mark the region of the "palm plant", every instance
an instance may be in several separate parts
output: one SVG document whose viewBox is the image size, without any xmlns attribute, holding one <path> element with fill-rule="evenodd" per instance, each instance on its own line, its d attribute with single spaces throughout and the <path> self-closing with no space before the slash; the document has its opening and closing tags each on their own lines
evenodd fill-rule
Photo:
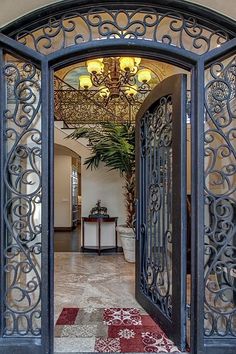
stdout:
<svg viewBox="0 0 236 354">
<path fill-rule="evenodd" d="M 125 179 L 125 186 L 124 184 L 127 213 L 127 218 L 126 223 L 129 228 L 133 226 L 135 211 L 134 203 L 135 197 L 135 126 L 128 122 L 120 124 L 113 122 L 104 122 L 92 128 L 86 126 L 78 128 L 71 134 L 67 137 L 74 139 L 87 138 L 92 152 L 91 156 L 86 159 L 84 164 L 89 168 L 94 169 L 98 168 L 102 162 L 111 170 L 118 170 L 123 178 Z"/>
</svg>

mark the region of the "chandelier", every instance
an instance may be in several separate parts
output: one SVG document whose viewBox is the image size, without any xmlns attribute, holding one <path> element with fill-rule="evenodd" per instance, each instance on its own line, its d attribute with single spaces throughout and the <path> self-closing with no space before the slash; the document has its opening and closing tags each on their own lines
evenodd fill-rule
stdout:
<svg viewBox="0 0 236 354">
<path fill-rule="evenodd" d="M 98 99 L 104 103 L 108 104 L 111 100 L 118 99 L 125 99 L 131 104 L 136 102 L 140 98 L 140 94 L 146 96 L 151 89 L 149 83 L 152 78 L 152 72 L 147 68 L 141 66 L 141 58 L 129 57 L 111 57 L 109 58 L 100 58 L 86 61 L 86 69 L 87 73 L 84 75 L 80 75 L 79 80 L 79 90 L 96 90 Z"/>
</svg>

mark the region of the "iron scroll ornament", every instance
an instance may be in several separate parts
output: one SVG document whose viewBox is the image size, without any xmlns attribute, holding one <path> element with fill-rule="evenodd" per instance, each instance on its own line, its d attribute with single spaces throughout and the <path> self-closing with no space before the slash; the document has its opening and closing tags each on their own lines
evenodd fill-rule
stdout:
<svg viewBox="0 0 236 354">
<path fill-rule="evenodd" d="M 4 168 L 5 201 L 4 210 L 4 218 L 6 241 L 4 252 L 5 263 L 4 270 L 6 278 L 6 284 L 4 300 L 5 310 L 5 321 L 4 336 L 41 336 L 41 276 L 40 272 L 41 252 L 41 200 L 42 196 L 41 165 L 41 97 L 40 83 L 41 77 L 40 71 L 33 64 L 6 56 L 6 62 L 3 71 L 7 88 L 6 107 L 4 114 L 6 143 L 5 148 L 7 153 Z"/>
<path fill-rule="evenodd" d="M 167 318 L 172 319 L 172 238 L 171 197 L 172 183 L 171 179 L 172 171 L 172 95 L 161 97 L 153 112 L 147 111 L 141 121 L 141 173 L 146 176 L 147 182 L 146 198 L 143 194 L 142 198 L 147 199 L 147 204 L 145 221 L 141 226 L 141 231 L 144 251 L 142 255 L 141 276 L 141 287 L 142 291 L 162 311 Z"/>
<path fill-rule="evenodd" d="M 124 39 L 128 40 L 132 39 L 147 40 L 153 41 L 175 46 L 201 55 L 226 42 L 230 39 L 230 35 L 226 32 L 222 30 L 214 30 L 200 24 L 197 18 L 177 12 L 166 10 L 158 10 L 154 8 L 122 9 L 110 9 L 102 7 L 100 8 L 94 8 L 86 13 L 82 13 L 80 9 L 46 18 L 46 22 L 33 30 L 25 28 L 14 34 L 14 39 L 43 54 L 48 54 L 70 46 L 86 43 L 96 40 L 111 39 Z"/>
<path fill-rule="evenodd" d="M 206 71 L 205 102 L 205 223 L 205 323 L 205 336 L 210 338 L 215 337 L 236 337 L 236 230 L 235 226 L 236 222 L 236 185 L 235 181 L 236 171 L 236 155 L 235 151 L 236 131 L 236 114 L 235 110 L 236 92 L 236 58 L 234 57 L 229 60 L 214 62 Z"/>
</svg>

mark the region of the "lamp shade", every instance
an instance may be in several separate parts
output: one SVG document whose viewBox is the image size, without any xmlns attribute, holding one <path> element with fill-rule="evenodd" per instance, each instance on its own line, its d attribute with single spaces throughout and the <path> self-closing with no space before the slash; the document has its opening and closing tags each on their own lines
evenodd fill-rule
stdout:
<svg viewBox="0 0 236 354">
<path fill-rule="evenodd" d="M 134 67 L 135 67 L 135 63 L 134 58 L 130 57 L 121 57 L 119 61 L 120 61 L 120 67 L 122 71 L 133 71 Z"/>
<path fill-rule="evenodd" d="M 130 96 L 132 96 L 136 95 L 138 91 L 138 86 L 136 85 L 131 86 L 127 87 L 127 89 L 125 91 L 126 94 Z"/>
<path fill-rule="evenodd" d="M 95 59 L 97 60 L 91 60 L 87 61 L 87 69 L 89 73 L 98 74 L 102 72 L 104 67 L 104 66 L 103 62 L 99 59 Z"/>
<path fill-rule="evenodd" d="M 137 66 L 139 66 L 141 62 L 141 58 L 135 57 L 134 59 L 136 67 Z"/>
<path fill-rule="evenodd" d="M 138 78 L 139 82 L 145 83 L 150 81 L 152 77 L 151 75 L 151 71 L 148 69 L 141 69 L 140 71 L 139 69 L 137 76 L 138 74 Z"/>
<path fill-rule="evenodd" d="M 80 88 L 84 89 L 88 89 L 92 87 L 92 83 L 91 79 L 89 75 L 81 75 L 79 78 Z"/>
</svg>

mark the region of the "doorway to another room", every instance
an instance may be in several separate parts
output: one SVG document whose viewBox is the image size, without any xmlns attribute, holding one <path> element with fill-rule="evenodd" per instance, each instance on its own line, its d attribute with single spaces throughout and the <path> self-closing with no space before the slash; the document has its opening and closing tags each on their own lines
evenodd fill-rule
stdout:
<svg viewBox="0 0 236 354">
<path fill-rule="evenodd" d="M 55 128 L 55 161 L 54 165 L 55 195 L 55 318 L 55 352 L 114 352 L 179 351 L 180 345 L 173 342 L 158 324 L 158 320 L 150 316 L 149 304 L 144 309 L 142 300 L 137 301 L 135 291 L 137 287 L 138 267 L 134 262 L 141 262 L 146 272 L 150 266 L 135 253 L 135 238 L 132 234 L 136 225 L 135 216 L 135 179 L 126 179 L 129 170 L 134 177 L 135 165 L 141 167 L 135 156 L 135 138 L 138 128 L 136 120 L 138 112 L 152 90 L 159 85 L 167 78 L 177 74 L 185 73 L 188 77 L 188 87 L 190 91 L 190 73 L 172 65 L 144 58 L 121 57 L 106 57 L 86 61 L 67 66 L 55 72 L 54 82 Z M 171 216 L 166 209 L 159 214 L 154 209 L 146 216 L 149 227 L 147 252 L 146 256 L 156 268 L 162 256 L 164 261 L 163 268 L 157 276 L 156 288 L 160 292 L 159 301 L 167 301 L 173 289 L 169 289 L 172 279 L 172 249 L 167 245 L 165 250 L 160 247 L 167 241 L 164 228 L 170 223 Z M 170 167 L 173 152 L 164 151 L 159 140 L 159 150 L 164 152 L 157 153 L 158 146 L 157 141 L 151 143 L 154 151 L 148 153 L 149 160 L 145 162 L 150 172 L 159 173 L 160 187 L 163 191 L 165 205 L 170 209 L 172 201 L 168 197 L 168 189 L 171 185 L 172 175 Z M 162 119 L 166 120 L 163 124 L 163 133 L 166 128 L 170 135 L 172 115 L 171 102 L 164 102 L 159 108 L 159 120 L 154 118 L 149 123 L 156 130 Z M 189 110 L 185 109 L 185 119 L 188 173 L 185 194 L 191 196 L 191 167 L 190 154 L 191 130 Z M 73 225 L 71 214 L 74 189 L 81 204 L 81 213 L 77 225 Z M 128 225 L 131 234 L 117 234 L 117 225 Z M 71 176 L 73 171 L 78 175 L 79 187 L 72 188 L 73 179 Z M 188 286 L 188 301 L 190 298 L 190 273 L 184 281 Z M 119 161 L 126 156 L 119 153 L 122 148 L 127 150 L 127 162 Z M 151 197 L 150 203 L 156 203 L 158 195 L 157 189 Z M 190 105 L 190 92 L 186 90 L 186 105 Z M 159 238 L 154 240 L 152 229 L 159 233 Z M 69 228 L 64 222 L 66 215 L 69 215 Z M 149 187 L 152 191 L 156 188 L 150 180 Z M 114 155 L 115 163 L 106 154 Z M 122 71 L 122 59 L 126 60 L 125 66 Z M 129 61 L 134 63 L 134 68 L 129 68 Z M 79 168 L 73 169 L 77 160 Z M 162 168 L 162 175 L 156 170 Z M 63 191 L 67 190 L 67 196 L 63 195 Z M 150 278 L 146 283 L 151 285 Z M 105 154 L 102 159 L 99 154 Z"/>
<path fill-rule="evenodd" d="M 81 245 L 81 204 L 82 200 L 81 189 L 81 157 L 72 150 L 66 147 L 65 145 L 55 144 L 54 147 L 54 205 L 54 246 L 55 252 L 79 252 Z M 59 129 L 55 123 L 55 130 Z"/>
</svg>

